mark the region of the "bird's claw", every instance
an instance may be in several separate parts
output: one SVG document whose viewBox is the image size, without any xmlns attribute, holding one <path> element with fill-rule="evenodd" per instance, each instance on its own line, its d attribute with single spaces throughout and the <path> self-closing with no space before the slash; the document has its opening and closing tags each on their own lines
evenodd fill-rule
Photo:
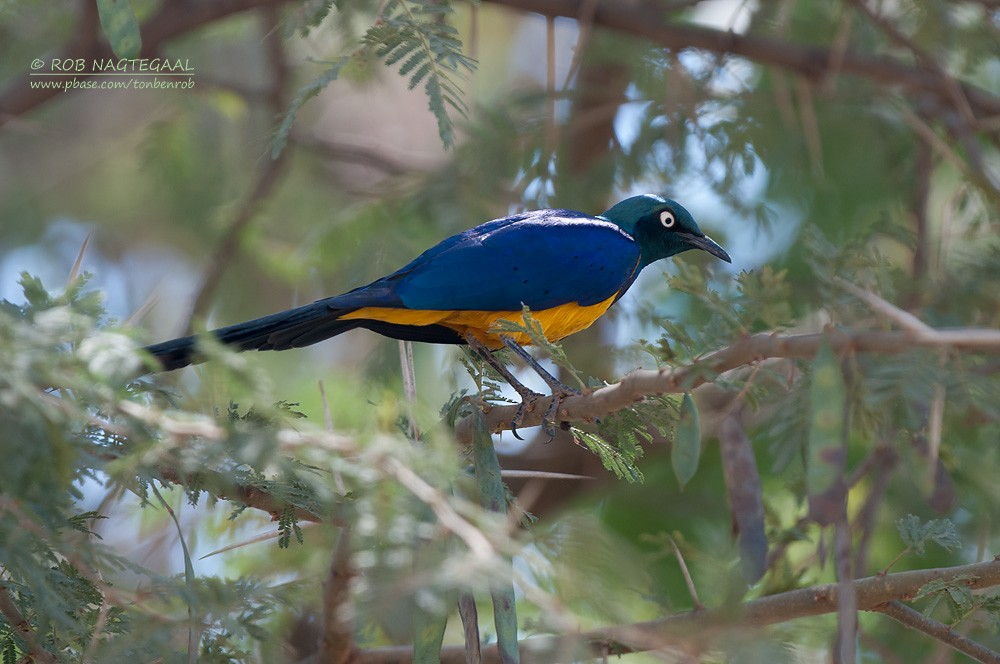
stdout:
<svg viewBox="0 0 1000 664">
<path fill-rule="evenodd" d="M 527 402 L 528 401 L 522 400 L 513 418 L 510 423 L 510 429 L 513 437 L 521 441 L 525 441 L 519 434 L 517 428 L 521 423 L 526 410 Z"/>
<path fill-rule="evenodd" d="M 556 417 L 558 409 L 564 399 L 571 396 L 581 396 L 582 393 L 572 388 L 565 386 L 552 392 L 552 400 L 543 417 L 543 430 L 548 436 L 548 442 L 554 439 L 556 432 L 556 428 L 557 421 Z M 564 431 L 569 429 L 569 422 L 558 421 L 559 428 Z"/>
<path fill-rule="evenodd" d="M 525 441 L 518 433 L 518 427 L 522 424 L 525 413 L 526 414 L 528 405 L 533 403 L 539 398 L 545 396 L 532 391 L 528 391 L 521 395 L 522 400 L 510 424 L 512 436 L 518 440 Z"/>
<path fill-rule="evenodd" d="M 551 400 L 542 418 L 542 429 L 547 436 L 549 442 L 555 438 L 557 423 L 561 430 L 568 430 L 568 423 L 557 420 L 558 409 L 565 398 L 573 396 L 582 396 L 581 392 L 567 386 L 554 390 L 551 396 Z M 521 425 L 530 403 L 532 406 L 536 400 L 546 396 L 532 391 L 522 396 L 522 400 L 510 424 L 511 433 L 518 440 L 525 440 L 518 434 L 518 429 Z"/>
</svg>

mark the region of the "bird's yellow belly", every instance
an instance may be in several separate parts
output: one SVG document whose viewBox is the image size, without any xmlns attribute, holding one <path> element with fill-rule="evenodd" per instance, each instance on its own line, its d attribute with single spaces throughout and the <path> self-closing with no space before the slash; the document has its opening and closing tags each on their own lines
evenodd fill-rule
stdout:
<svg viewBox="0 0 1000 664">
<path fill-rule="evenodd" d="M 446 311 L 375 307 L 365 307 L 343 315 L 341 319 L 362 319 L 382 321 L 400 325 L 424 326 L 431 325 L 441 325 L 454 330 L 461 335 L 471 334 L 488 348 L 499 348 L 503 346 L 496 328 L 498 322 L 504 320 L 522 323 L 522 311 L 496 311 L 466 310 Z M 615 300 L 614 296 L 596 304 L 585 306 L 573 303 L 531 312 L 531 316 L 541 325 L 545 335 L 549 340 L 556 341 L 587 328 L 608 309 Z M 520 345 L 531 345 L 531 339 L 524 333 L 511 333 L 511 337 Z"/>
</svg>

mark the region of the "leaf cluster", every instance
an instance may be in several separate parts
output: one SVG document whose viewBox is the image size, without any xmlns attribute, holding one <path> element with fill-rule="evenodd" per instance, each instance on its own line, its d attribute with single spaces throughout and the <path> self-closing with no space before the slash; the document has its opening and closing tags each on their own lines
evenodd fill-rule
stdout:
<svg viewBox="0 0 1000 664">
<path fill-rule="evenodd" d="M 460 84 L 464 76 L 475 70 L 476 62 L 465 54 L 457 29 L 447 22 L 454 12 L 448 0 L 388 0 L 380 8 L 380 13 L 361 39 L 359 48 L 351 54 L 330 61 L 323 72 L 298 90 L 287 113 L 276 130 L 272 144 L 272 157 L 276 158 L 283 151 L 296 116 L 305 102 L 316 95 L 346 71 L 356 71 L 374 57 L 383 59 L 386 66 L 398 65 L 399 76 L 406 77 L 410 90 L 422 85 L 427 98 L 429 109 L 437 120 L 439 135 L 445 147 L 452 147 L 456 139 L 452 112 L 465 116 L 468 110 Z M 331 3 L 324 2 L 303 20 L 302 29 L 306 30 L 322 21 L 330 10 Z"/>
<path fill-rule="evenodd" d="M 356 561 L 371 584 L 358 590 L 376 613 L 416 590 L 407 581 L 415 568 L 445 588 L 487 570 L 500 559 L 481 560 L 458 576 L 448 573 L 447 555 L 464 556 L 462 546 L 445 546 L 446 559 L 413 557 L 413 543 L 428 538 L 443 542 L 451 538 L 428 523 L 428 507 L 400 485 L 393 463 L 402 462 L 474 525 L 495 519 L 450 493 L 450 483 L 460 472 L 449 441 L 430 428 L 423 431 L 420 450 L 392 428 L 350 441 L 340 453 L 296 445 L 294 459 L 281 441 L 316 434 L 295 403 L 274 399 L 246 365 L 227 355 L 213 365 L 217 380 L 244 384 L 244 407 L 232 402 L 224 409 L 179 407 L 180 397 L 134 375 L 142 372 L 142 352 L 125 333 L 104 328 L 99 298 L 80 281 L 58 295 L 49 294 L 37 279 L 24 277 L 25 304 L 0 303 L 0 360 L 7 369 L 0 377 L 0 447 L 8 461 L 0 469 L 0 589 L 28 622 L 16 625 L 0 610 L 0 654 L 18 660 L 33 648 L 44 647 L 53 653 L 90 650 L 95 660 L 112 662 L 137 657 L 147 659 L 178 651 L 193 620 L 200 627 L 193 645 L 203 661 L 242 661 L 262 647 L 276 648 L 275 622 L 302 606 L 303 590 L 290 594 L 266 576 L 301 575 L 297 561 L 308 552 L 287 548 L 306 539 L 301 518 L 354 522 L 359 546 L 372 554 Z M 186 573 L 164 577 L 121 556 L 115 548 L 123 513 L 81 507 L 90 495 L 104 493 L 132 495 L 131 508 L 174 515 L 170 497 L 185 498 L 192 506 L 208 506 L 222 499 L 234 502 L 231 521 L 261 510 L 276 521 L 278 559 L 235 582 L 198 574 L 182 530 Z M 308 583 L 310 602 L 321 584 Z M 346 493 L 336 493 L 334 475 Z"/>
</svg>

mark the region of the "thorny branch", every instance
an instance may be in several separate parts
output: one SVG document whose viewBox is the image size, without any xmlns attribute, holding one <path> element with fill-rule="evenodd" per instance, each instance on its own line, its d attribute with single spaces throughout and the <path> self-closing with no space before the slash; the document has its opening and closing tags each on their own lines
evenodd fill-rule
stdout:
<svg viewBox="0 0 1000 664">
<path fill-rule="evenodd" d="M 715 375 L 768 358 L 810 358 L 814 356 L 822 340 L 827 338 L 835 351 L 895 353 L 918 347 L 957 348 L 995 353 L 1000 352 L 1000 330 L 980 328 L 933 329 L 920 322 L 927 330 L 908 329 L 903 331 L 862 331 L 831 329 L 822 333 L 787 335 L 766 333 L 744 336 L 727 347 L 714 352 L 685 366 L 655 370 L 634 370 L 621 380 L 584 395 L 567 397 L 561 402 L 557 415 L 558 420 L 567 422 L 591 420 L 628 407 L 650 395 L 686 392 L 709 381 Z M 495 406 L 484 415 L 487 426 L 494 432 L 508 430 L 519 406 Z M 531 405 L 518 427 L 539 426 L 551 401 L 551 397 L 539 399 Z M 457 423 L 456 434 L 459 443 L 468 446 L 472 439 L 472 423 L 469 417 Z"/>
</svg>

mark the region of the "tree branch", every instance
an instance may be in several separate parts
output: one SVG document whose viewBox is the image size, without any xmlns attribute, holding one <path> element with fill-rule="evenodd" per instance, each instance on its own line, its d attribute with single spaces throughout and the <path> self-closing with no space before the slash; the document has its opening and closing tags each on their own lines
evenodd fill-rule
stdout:
<svg viewBox="0 0 1000 664">
<path fill-rule="evenodd" d="M 233 502 L 243 506 L 268 513 L 275 521 L 286 508 L 285 503 L 273 495 L 256 487 L 234 481 L 225 474 L 217 471 L 201 471 L 194 475 L 184 475 L 175 468 L 163 463 L 156 468 L 156 479 L 182 486 L 202 486 L 215 499 Z M 323 521 L 321 515 L 297 506 L 294 510 L 295 518 L 300 521 L 317 522 Z M 335 525 L 342 525 L 346 523 L 342 517 L 334 516 L 329 521 Z"/>
<path fill-rule="evenodd" d="M 830 614 L 837 610 L 839 595 L 836 583 L 793 590 L 747 602 L 738 608 L 728 607 L 682 613 L 647 622 L 601 628 L 580 633 L 528 638 L 520 642 L 521 664 L 553 663 L 580 653 L 571 646 L 582 647 L 597 657 L 603 652 L 625 653 L 649 650 L 734 628 L 762 627 L 803 617 Z M 938 580 L 952 581 L 974 589 L 1000 585 L 1000 559 L 987 562 L 953 567 L 910 571 L 858 579 L 852 582 L 859 610 L 881 610 L 886 603 L 915 596 L 926 583 Z M 360 653 L 358 662 L 364 664 L 402 663 L 413 661 L 410 646 L 369 649 Z M 445 646 L 441 654 L 441 664 L 465 664 L 464 646 Z M 498 664 L 500 661 L 495 644 L 483 649 L 483 664 Z"/>
<path fill-rule="evenodd" d="M 628 407 L 650 395 L 685 392 L 711 380 L 718 374 L 767 358 L 809 358 L 814 356 L 822 339 L 827 338 L 835 351 L 896 353 L 918 347 L 950 347 L 987 352 L 1000 352 L 1000 330 L 980 328 L 933 329 L 926 332 L 904 331 L 859 331 L 831 329 L 822 333 L 796 335 L 760 334 L 742 337 L 732 344 L 688 365 L 676 368 L 666 367 L 656 370 L 635 370 L 618 382 L 584 395 L 567 397 L 561 403 L 555 418 L 566 422 L 591 420 Z M 494 407 L 483 415 L 488 428 L 495 433 L 507 430 L 518 409 L 516 405 Z M 544 414 L 551 402 L 550 396 L 531 403 L 518 428 L 541 425 Z M 468 446 L 472 439 L 472 422 L 469 416 L 456 424 L 456 438 L 463 445 Z"/>
<path fill-rule="evenodd" d="M 286 508 L 286 504 L 273 495 L 251 485 L 239 483 L 222 472 L 205 469 L 193 474 L 182 472 L 175 464 L 161 463 L 152 469 L 156 479 L 183 486 L 199 485 L 215 499 L 235 502 L 247 507 L 267 512 L 275 521 Z M 157 421 L 170 435 L 182 437 L 203 437 L 218 440 L 225 436 L 224 430 L 209 420 L 183 422 L 164 417 L 156 418 L 144 406 L 131 402 L 120 402 L 119 409 L 124 413 L 147 422 Z M 130 432 L 112 422 L 97 416 L 90 416 L 89 421 L 92 426 L 125 438 L 129 438 Z M 319 522 L 323 520 L 320 514 L 301 508 L 295 508 L 294 513 L 297 520 Z M 54 405 L 61 406 L 63 401 L 48 394 L 40 393 L 39 397 Z M 335 525 L 344 525 L 345 521 L 341 515 L 333 514 L 328 520 Z M 106 461 L 114 461 L 119 457 L 108 453 L 101 456 Z"/>
<path fill-rule="evenodd" d="M 16 606 L 6 584 L 0 582 L 0 612 L 12 630 L 23 638 L 28 647 L 28 656 L 32 662 L 36 662 L 40 664 L 56 664 L 56 658 L 47 650 L 39 645 L 36 641 L 34 631 L 29 621 Z"/>
<path fill-rule="evenodd" d="M 897 600 L 872 608 L 873 610 L 884 614 L 906 626 L 924 633 L 960 652 L 980 662 L 988 664 L 1000 664 L 1000 653 L 990 649 L 956 632 L 947 625 L 926 616 Z"/>
<path fill-rule="evenodd" d="M 883 85 L 898 85 L 909 90 L 924 92 L 951 106 L 954 102 L 953 95 L 941 86 L 941 80 L 937 73 L 924 67 L 915 67 L 891 58 L 876 57 L 847 50 L 833 58 L 829 49 L 690 25 L 668 22 L 658 3 L 626 3 L 613 0 L 600 0 L 593 10 L 593 24 L 646 38 L 661 46 L 675 49 L 692 48 L 741 56 L 758 63 L 792 71 L 813 80 L 819 80 L 836 71 L 866 78 Z M 550 16 L 582 17 L 588 6 L 587 0 L 486 0 L 493 3 Z M 1000 98 L 981 88 L 965 83 L 957 83 L 972 110 L 980 117 L 1000 114 Z"/>
</svg>

